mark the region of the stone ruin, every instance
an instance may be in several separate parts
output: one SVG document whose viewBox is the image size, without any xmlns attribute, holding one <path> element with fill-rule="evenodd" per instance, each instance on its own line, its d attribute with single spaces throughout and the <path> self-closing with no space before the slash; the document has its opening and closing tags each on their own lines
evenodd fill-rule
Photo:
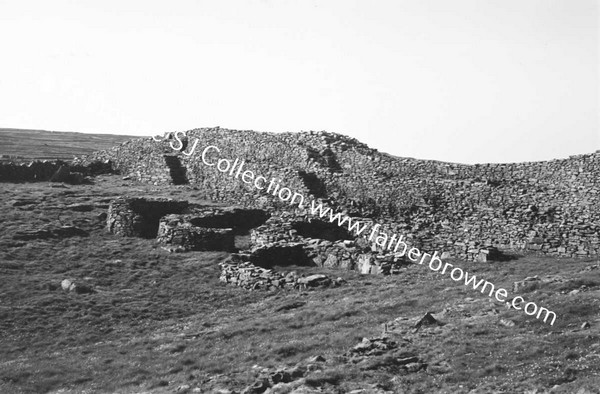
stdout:
<svg viewBox="0 0 600 394">
<path fill-rule="evenodd" d="M 364 274 L 386 274 L 398 273 L 401 267 L 407 264 L 407 259 L 391 254 L 384 255 L 371 249 L 365 240 L 355 238 L 352 234 L 336 225 L 316 219 L 290 213 L 233 207 L 224 208 L 204 206 L 170 199 L 153 199 L 120 197 L 110 203 L 107 218 L 107 230 L 116 235 L 154 239 L 170 251 L 197 251 L 216 250 L 234 252 L 229 259 L 221 264 L 221 281 L 249 289 L 306 288 L 341 284 L 341 279 L 333 280 L 322 274 L 301 277 L 292 272 L 287 274 L 276 272 L 273 267 L 306 266 L 358 271 Z M 249 234 L 250 246 L 242 250 L 236 249 L 235 236 Z"/>
<path fill-rule="evenodd" d="M 404 257 L 393 253 L 384 253 L 375 249 L 363 238 L 358 238 L 335 224 L 304 216 L 296 216 L 290 213 L 283 213 L 268 219 L 266 223 L 252 230 L 251 235 L 253 247 L 249 260 L 259 266 L 261 261 L 302 261 L 306 265 L 345 270 L 352 270 L 367 274 L 386 274 L 398 273 L 402 266 L 408 264 L 408 260 Z"/>
<path fill-rule="evenodd" d="M 237 208 L 219 209 L 205 209 L 195 208 L 191 214 L 169 214 L 160 219 L 157 235 L 157 241 L 164 244 L 178 245 L 187 250 L 218 250 L 233 251 L 235 247 L 235 236 L 247 233 L 250 228 L 257 226 L 264 222 L 268 216 L 266 212 L 258 209 L 241 209 Z"/>
<path fill-rule="evenodd" d="M 180 201 L 169 199 L 154 199 L 121 197 L 110 202 L 107 218 L 107 230 L 115 235 L 148 238 L 155 238 L 158 243 L 177 246 L 185 250 L 217 250 L 234 251 L 234 235 L 247 233 L 250 228 L 257 226 L 264 222 L 268 216 L 267 212 L 257 209 L 221 208 L 207 207 L 185 201 Z"/>
<path fill-rule="evenodd" d="M 379 152 L 352 138 L 329 132 L 273 133 L 229 130 L 218 128 L 202 128 L 186 132 L 187 148 L 178 151 L 172 150 L 173 134 L 158 142 L 151 138 L 131 140 L 111 149 L 80 158 L 75 162 L 84 166 L 94 161 L 111 162 L 114 170 L 139 181 L 155 184 L 177 184 L 186 182 L 199 188 L 202 198 L 250 207 L 277 206 L 277 199 L 202 162 L 201 150 L 208 145 L 219 146 L 221 158 L 245 160 L 245 168 L 268 179 L 275 178 L 284 180 L 285 187 L 311 198 L 323 198 L 333 202 L 333 206 L 353 216 L 372 219 L 382 224 L 382 232 L 406 234 L 409 245 L 428 252 L 436 251 L 448 257 L 478 261 L 493 261 L 496 251 L 524 252 L 563 257 L 600 257 L 600 179 L 600 152 L 541 162 L 480 164 L 470 165 L 396 157 Z M 200 140 L 195 153 L 189 156 L 190 141 Z"/>
<path fill-rule="evenodd" d="M 131 237 L 153 238 L 157 237 L 160 219 L 167 214 L 181 214 L 187 211 L 189 207 L 188 201 L 177 201 L 169 199 L 122 198 L 110 202 L 107 217 L 107 230 L 115 235 Z"/>
<path fill-rule="evenodd" d="M 169 214 L 160 219 L 158 231 L 156 238 L 159 243 L 177 245 L 186 250 L 202 251 L 203 250 L 213 250 L 234 251 L 235 243 L 233 228 L 221 228 L 197 226 L 193 224 L 194 215 L 185 215 Z"/>
</svg>

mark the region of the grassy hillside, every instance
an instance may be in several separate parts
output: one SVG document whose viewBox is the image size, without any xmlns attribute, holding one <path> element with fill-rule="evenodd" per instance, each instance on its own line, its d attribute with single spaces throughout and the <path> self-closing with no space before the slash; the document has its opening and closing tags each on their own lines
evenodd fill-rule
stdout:
<svg viewBox="0 0 600 394">
<path fill-rule="evenodd" d="M 507 251 L 506 261 L 479 263 L 456 257 L 443 260 L 507 290 L 518 284 L 517 294 L 557 313 L 555 325 L 547 324 L 430 269 L 425 265 L 407 264 L 398 275 L 383 276 L 312 266 L 274 266 L 281 273 L 320 274 L 342 279 L 340 287 L 251 291 L 221 283 L 219 263 L 231 255 L 221 251 L 171 253 L 151 239 L 115 236 L 105 230 L 109 202 L 120 196 L 172 198 L 210 206 L 200 185 L 147 184 L 121 175 L 100 175 L 81 185 L 44 182 L 0 183 L 0 279 L 0 393 L 137 393 L 301 393 L 356 394 L 431 393 L 600 393 L 600 265 L 597 256 L 562 258 Z M 260 142 L 253 134 L 234 133 L 228 140 L 215 132 L 215 144 L 224 147 L 224 157 L 236 157 L 242 153 L 225 149 L 248 148 L 254 164 L 263 159 L 265 166 L 256 173 L 269 174 L 268 164 L 283 168 L 296 148 L 296 162 L 304 162 L 303 154 L 319 163 L 327 191 L 343 190 L 336 178 L 350 169 L 344 180 L 355 193 L 359 186 L 350 183 L 363 174 L 363 189 L 375 193 L 400 184 L 405 195 L 426 186 L 422 179 L 437 178 L 436 189 L 450 175 L 446 196 L 457 204 L 441 206 L 435 216 L 425 203 L 406 215 L 408 230 L 425 234 L 474 228 L 490 231 L 493 212 L 514 221 L 495 196 L 509 196 L 516 179 L 492 177 L 493 182 L 476 181 L 472 171 L 456 175 L 438 171 L 434 164 L 424 168 L 410 161 L 387 162 L 364 148 L 364 158 L 338 141 L 331 141 L 332 150 L 309 149 L 297 143 Z M 526 191 L 537 205 L 541 196 L 551 196 L 555 204 L 567 195 L 570 209 L 562 218 L 556 213 L 546 215 L 539 228 L 555 223 L 574 245 L 596 245 L 597 207 L 594 158 L 587 157 L 555 163 L 549 176 L 560 173 L 565 183 L 546 181 L 566 189 L 554 195 L 536 183 L 536 174 L 524 173 L 514 203 L 527 208 Z M 129 137 L 11 130 L 0 131 L 0 153 L 42 158 L 54 153 L 67 158 L 117 144 Z M 150 150 L 137 147 L 158 145 L 151 140 L 124 145 L 130 164 L 144 170 Z M 463 227 L 447 230 L 450 215 L 464 215 L 463 201 L 472 202 L 471 212 L 482 212 Z M 530 226 L 537 217 L 533 212 L 521 222 Z M 264 383 L 265 375 L 276 385 L 267 391 Z M 163 152 L 156 148 L 156 163 L 164 162 Z M 484 231 L 473 233 L 474 239 L 484 239 Z M 428 311 L 434 322 L 421 319 Z M 75 292 L 68 289 L 71 282 L 77 285 Z M 227 142 L 249 136 L 235 144 Z M 207 185 L 219 191 L 220 184 Z M 584 209 L 574 217 L 574 209 Z"/>
<path fill-rule="evenodd" d="M 101 134 L 88 134 L 72 132 L 61 132 L 41 130 L 33 130 L 0 128 L 0 161 L 12 160 L 22 161 L 34 159 L 57 159 L 70 160 L 75 156 L 87 154 L 99 150 L 106 149 L 135 137 L 123 135 Z"/>
<path fill-rule="evenodd" d="M 561 259 L 521 256 L 507 262 L 491 264 L 452 261 L 469 271 L 505 288 L 527 277 L 539 274 L 540 280 L 520 290 L 521 294 L 553 309 L 559 317 L 554 327 L 543 323 L 419 265 L 409 265 L 401 275 L 385 277 L 307 267 L 287 267 L 305 273 L 324 273 L 347 280 L 343 286 L 311 291 L 248 291 L 220 283 L 218 262 L 227 257 L 225 252 L 168 253 L 148 239 L 116 237 L 106 231 L 104 218 L 110 199 L 127 194 L 184 199 L 199 203 L 194 188 L 142 185 L 114 176 L 95 177 L 94 184 L 69 186 L 42 182 L 14 184 L 0 195 L 0 217 L 5 224 L 0 233 L 0 393 L 232 393 L 252 384 L 263 369 L 287 368 L 319 355 L 326 361 L 312 363 L 312 371 L 297 382 L 312 388 L 302 393 L 346 393 L 363 388 L 362 393 L 541 393 L 553 388 L 552 393 L 596 392 L 600 370 L 598 301 L 600 289 L 600 270 L 596 259 Z M 381 335 L 387 321 L 387 336 L 398 344 L 397 348 L 374 354 L 357 363 L 343 355 L 361 343 L 361 338 Z M 47 238 L 41 229 L 75 225 L 88 235 Z M 431 311 L 444 325 L 414 330 L 414 320 Z M 89 294 L 62 291 L 60 284 L 65 278 L 95 289 Z M 396 365 L 398 359 L 409 359 L 416 354 L 428 367 L 415 370 Z"/>
</svg>

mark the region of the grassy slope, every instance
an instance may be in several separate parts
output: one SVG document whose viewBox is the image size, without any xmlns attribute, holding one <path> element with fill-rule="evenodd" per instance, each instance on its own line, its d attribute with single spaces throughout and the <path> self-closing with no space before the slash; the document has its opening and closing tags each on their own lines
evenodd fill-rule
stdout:
<svg viewBox="0 0 600 394">
<path fill-rule="evenodd" d="M 600 382 L 591 379 L 600 372 L 600 350 L 598 346 L 600 269 L 581 273 L 582 269 L 597 262 L 528 257 L 497 264 L 454 263 L 510 290 L 512 282 L 534 274 L 542 276 L 560 274 L 566 281 L 528 289 L 524 296 L 556 311 L 560 318 L 553 327 L 489 301 L 487 297 L 419 266 L 409 266 L 402 275 L 391 277 L 364 276 L 351 272 L 332 272 L 349 280 L 345 286 L 306 293 L 249 291 L 220 284 L 217 263 L 227 255 L 219 252 L 166 253 L 149 240 L 116 237 L 106 233 L 103 222 L 97 216 L 106 210 L 109 199 L 121 194 L 163 196 L 195 200 L 193 188 L 138 185 L 109 176 L 97 178 L 94 185 L 58 187 L 47 183 L 19 184 L 0 184 L 0 217 L 4 224 L 0 229 L 0 392 L 12 393 L 69 392 L 173 392 L 183 383 L 207 393 L 219 387 L 242 388 L 254 380 L 257 368 L 290 365 L 320 353 L 330 362 L 313 382 L 336 382 L 336 387 L 323 383 L 327 392 L 344 392 L 376 382 L 398 392 L 489 392 L 493 391 L 520 392 L 535 388 L 549 389 L 556 385 L 564 392 L 576 392 L 579 387 L 598 387 Z M 417 318 L 429 310 L 448 325 L 415 333 L 400 329 L 389 333 L 399 341 L 406 339 L 405 349 L 419 354 L 430 366 L 429 370 L 405 375 L 387 369 L 363 370 L 336 359 L 366 336 L 380 335 L 383 323 L 398 318 Z M 15 232 L 62 224 L 73 224 L 89 232 L 91 236 L 52 240 L 15 241 Z M 52 288 L 66 278 L 92 285 L 99 291 L 93 294 L 75 294 Z M 67 207 L 75 203 L 89 204 L 93 210 L 84 213 Z M 573 295 L 562 294 L 580 286 L 584 279 L 590 290 Z M 305 302 L 304 306 L 286 311 L 279 307 L 300 300 Z M 499 319 L 510 319 L 517 324 L 513 327 L 504 327 Z M 579 329 L 584 320 L 591 323 L 590 329 Z"/>
<path fill-rule="evenodd" d="M 100 134 L 89 134 L 69 132 L 59 132 L 39 130 L 7 129 L 0 128 L 0 155 L 17 155 L 26 159 L 57 159 L 70 160 L 75 156 L 87 154 L 97 150 L 107 149 L 113 146 L 135 137 L 122 135 Z"/>
</svg>

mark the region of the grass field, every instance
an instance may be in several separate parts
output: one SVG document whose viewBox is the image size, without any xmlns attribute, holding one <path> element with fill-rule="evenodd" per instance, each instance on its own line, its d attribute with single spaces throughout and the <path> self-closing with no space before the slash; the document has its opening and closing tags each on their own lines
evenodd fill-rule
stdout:
<svg viewBox="0 0 600 394">
<path fill-rule="evenodd" d="M 583 387 L 598 393 L 600 365 L 599 317 L 600 269 L 596 260 L 561 260 L 523 255 L 509 262 L 481 264 L 454 261 L 458 265 L 505 288 L 528 276 L 557 277 L 557 281 L 527 288 L 523 296 L 555 311 L 559 317 L 554 327 L 515 311 L 422 266 L 411 265 L 400 275 L 385 277 L 360 275 L 354 272 L 328 272 L 348 281 L 340 287 L 309 291 L 247 291 L 220 283 L 218 262 L 228 255 L 223 252 L 167 253 L 148 239 L 118 238 L 106 232 L 103 216 L 111 199 L 119 195 L 162 196 L 197 201 L 194 188 L 139 185 L 116 176 L 100 176 L 90 185 L 71 186 L 45 183 L 1 184 L 0 227 L 0 393 L 131 393 L 216 392 L 220 389 L 240 390 L 254 381 L 262 368 L 294 365 L 318 354 L 327 360 L 301 381 L 314 392 L 344 393 L 357 389 L 415 393 L 520 392 L 576 392 Z M 394 321 L 387 335 L 402 345 L 397 351 L 418 355 L 429 367 L 413 373 L 387 367 L 390 354 L 375 356 L 368 366 L 349 363 L 342 355 L 366 337 L 381 335 L 383 323 Z M 75 225 L 89 235 L 63 238 L 21 240 L 25 232 L 64 225 Z M 415 331 L 409 326 L 428 311 L 446 325 Z M 60 289 L 63 278 L 88 285 L 95 293 L 78 294 Z M 304 267 L 306 273 L 322 271 Z"/>
</svg>

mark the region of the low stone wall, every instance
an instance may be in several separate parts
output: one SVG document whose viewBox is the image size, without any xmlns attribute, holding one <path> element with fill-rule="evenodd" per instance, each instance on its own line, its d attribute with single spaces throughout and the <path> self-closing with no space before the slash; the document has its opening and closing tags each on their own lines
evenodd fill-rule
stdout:
<svg viewBox="0 0 600 394">
<path fill-rule="evenodd" d="M 107 230 L 115 235 L 126 236 L 134 236 L 146 238 L 153 238 L 157 236 L 160 218 L 168 214 L 179 213 L 186 212 L 190 204 L 186 201 L 178 201 L 167 199 L 157 199 L 129 198 L 123 197 L 114 200 L 110 203 L 107 216 Z"/>
<path fill-rule="evenodd" d="M 0 182 L 34 182 L 49 181 L 70 183 L 77 184 L 83 182 L 84 176 L 97 175 L 107 173 L 113 173 L 114 171 L 110 162 L 92 161 L 85 165 L 77 165 L 59 160 L 54 161 L 32 161 L 28 163 L 0 163 Z"/>
<path fill-rule="evenodd" d="M 168 199 L 154 199 L 121 197 L 110 202 L 107 218 L 107 230 L 115 235 L 124 236 L 134 236 L 148 238 L 156 238 L 158 243 L 180 246 L 179 250 L 214 250 L 233 251 L 235 247 L 235 235 L 247 233 L 251 227 L 257 226 L 265 222 L 269 216 L 267 212 L 256 209 L 245 209 L 234 207 L 223 208 L 209 207 Z"/>
<path fill-rule="evenodd" d="M 212 250 L 233 251 L 235 246 L 234 232 L 232 228 L 211 228 L 195 226 L 189 221 L 191 215 L 167 215 L 160 219 L 158 231 L 156 239 L 159 243 L 182 246 L 186 250 L 201 251 Z"/>
<path fill-rule="evenodd" d="M 286 274 L 280 273 L 270 269 L 258 267 L 249 262 L 240 262 L 230 261 L 220 263 L 221 270 L 220 281 L 247 289 L 252 290 L 262 289 L 266 290 L 287 289 L 305 289 L 326 286 L 338 286 L 344 283 L 342 279 L 331 280 L 327 275 L 320 274 L 301 276 L 293 271 Z"/>
</svg>

